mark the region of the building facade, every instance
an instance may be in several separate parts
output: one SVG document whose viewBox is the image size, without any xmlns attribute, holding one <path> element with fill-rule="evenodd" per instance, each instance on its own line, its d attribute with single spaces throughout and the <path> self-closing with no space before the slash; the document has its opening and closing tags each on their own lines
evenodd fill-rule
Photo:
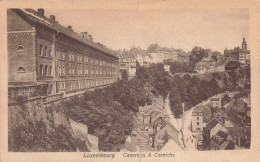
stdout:
<svg viewBox="0 0 260 162">
<path fill-rule="evenodd" d="M 94 43 L 92 36 L 83 31 L 81 34 L 74 32 L 71 26 L 65 27 L 61 25 L 55 20 L 55 16 L 51 14 L 50 19 L 44 15 L 44 9 L 38 9 L 38 11 L 30 9 L 9 9 L 7 12 L 8 47 L 9 76 L 8 77 L 9 85 L 26 83 L 27 84 L 47 84 L 48 86 L 47 94 L 53 94 L 62 92 L 66 93 L 70 93 L 100 86 L 111 84 L 117 80 L 118 66 L 118 57 L 103 45 L 99 43 Z"/>
<path fill-rule="evenodd" d="M 119 60 L 119 70 L 126 70 L 128 75 L 128 78 L 131 79 L 136 75 L 136 58 L 128 51 L 122 51 L 124 52 L 119 52 L 119 56 L 118 54 Z"/>
</svg>

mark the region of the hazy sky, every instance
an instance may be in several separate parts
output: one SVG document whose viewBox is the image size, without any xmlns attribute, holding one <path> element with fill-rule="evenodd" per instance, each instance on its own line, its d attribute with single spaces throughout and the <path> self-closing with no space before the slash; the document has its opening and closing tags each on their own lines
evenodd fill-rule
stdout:
<svg viewBox="0 0 260 162">
<path fill-rule="evenodd" d="M 47 16 L 51 14 L 55 15 L 58 22 L 64 26 L 71 25 L 74 31 L 79 32 L 85 31 L 92 35 L 95 42 L 99 42 L 113 49 L 129 49 L 133 46 L 138 46 L 144 49 L 146 49 L 149 44 L 157 42 L 161 46 L 177 48 L 181 48 L 188 52 L 195 46 L 200 46 L 204 48 L 209 48 L 222 52 L 226 48 L 232 48 L 235 46 L 241 46 L 242 38 L 245 37 L 248 43 L 249 29 L 249 14 L 248 9 L 223 9 L 219 10 L 213 9 L 159 9 L 155 10 L 147 9 L 131 9 L 127 10 L 115 9 L 92 9 L 86 10 L 80 9 L 76 10 L 52 9 L 45 9 L 45 13 Z"/>
</svg>

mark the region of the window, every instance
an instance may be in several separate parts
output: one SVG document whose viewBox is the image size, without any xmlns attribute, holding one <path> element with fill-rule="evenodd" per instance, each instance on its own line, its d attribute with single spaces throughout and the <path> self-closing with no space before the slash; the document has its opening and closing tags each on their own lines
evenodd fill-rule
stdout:
<svg viewBox="0 0 260 162">
<path fill-rule="evenodd" d="M 197 125 L 199 125 L 199 122 L 197 122 Z"/>
<path fill-rule="evenodd" d="M 66 67 L 62 66 L 62 75 L 65 75 L 65 68 Z"/>
<path fill-rule="evenodd" d="M 17 70 L 18 73 L 25 73 L 25 69 L 23 67 L 19 67 Z"/>
<path fill-rule="evenodd" d="M 52 57 L 53 56 L 52 53 L 52 47 L 48 48 L 50 49 L 50 56 Z"/>
<path fill-rule="evenodd" d="M 43 49 L 41 44 L 40 46 L 40 55 L 44 54 L 43 53 Z"/>
<path fill-rule="evenodd" d="M 24 47 L 21 45 L 20 44 L 17 48 L 17 51 L 24 51 Z"/>
<path fill-rule="evenodd" d="M 47 46 L 45 46 L 44 55 L 45 56 L 47 56 Z"/>
<path fill-rule="evenodd" d="M 60 77 L 61 73 L 61 66 L 59 66 L 58 69 L 58 74 Z"/>
<path fill-rule="evenodd" d="M 71 56 L 71 60 L 74 61 L 74 53 L 72 53 Z"/>
<path fill-rule="evenodd" d="M 74 75 L 74 67 L 72 67 L 72 75 Z"/>
<path fill-rule="evenodd" d="M 44 70 L 45 74 L 43 75 L 47 76 L 48 74 L 48 67 L 49 66 L 45 65 L 45 69 Z"/>
<path fill-rule="evenodd" d="M 49 75 L 52 76 L 52 66 L 50 66 L 49 69 Z"/>
<path fill-rule="evenodd" d="M 40 76 L 43 76 L 44 75 L 44 71 L 42 63 L 40 66 Z"/>
<path fill-rule="evenodd" d="M 197 120 L 199 120 L 199 117 L 197 117 Z"/>
<path fill-rule="evenodd" d="M 69 61 L 71 61 L 71 53 L 69 51 Z"/>
</svg>

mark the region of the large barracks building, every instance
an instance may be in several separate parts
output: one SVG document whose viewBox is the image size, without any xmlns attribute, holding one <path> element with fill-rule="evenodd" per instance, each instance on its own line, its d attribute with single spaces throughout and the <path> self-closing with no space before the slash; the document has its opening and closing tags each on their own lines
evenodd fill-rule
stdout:
<svg viewBox="0 0 260 162">
<path fill-rule="evenodd" d="M 9 74 L 9 85 L 23 86 L 28 85 L 38 85 L 43 84 L 47 85 L 46 94 L 52 94 L 63 93 L 67 94 L 79 91 L 107 85 L 116 81 L 118 74 L 118 58 L 116 54 L 112 52 L 106 47 L 103 44 L 94 42 L 92 36 L 85 32 L 79 34 L 73 31 L 72 26 L 64 27 L 55 20 L 55 16 L 51 15 L 49 18 L 44 15 L 44 9 L 38 9 L 38 11 L 30 9 L 9 9 L 7 12 L 8 48 Z"/>
</svg>

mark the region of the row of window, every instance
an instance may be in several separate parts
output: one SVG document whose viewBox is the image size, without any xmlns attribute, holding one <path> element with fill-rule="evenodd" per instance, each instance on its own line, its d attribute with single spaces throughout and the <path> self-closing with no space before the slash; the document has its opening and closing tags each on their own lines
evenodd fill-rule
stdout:
<svg viewBox="0 0 260 162">
<path fill-rule="evenodd" d="M 116 66 L 116 64 L 96 59 L 90 58 L 87 56 L 82 56 L 81 54 L 77 54 L 77 60 L 75 57 L 76 54 L 72 53 L 74 52 L 68 52 L 68 60 L 71 61 L 75 61 L 83 63 L 90 63 L 95 65 L 111 67 L 115 68 Z M 65 52 L 64 52 L 60 50 L 59 50 L 56 52 L 58 56 L 58 58 L 65 60 Z"/>
<path fill-rule="evenodd" d="M 105 79 L 101 80 L 102 79 L 93 81 L 92 80 L 88 81 L 87 80 L 85 81 L 73 81 L 68 83 L 68 87 L 70 91 L 79 90 L 85 88 L 91 88 L 97 86 L 101 86 L 103 85 L 110 84 L 116 81 L 116 79 Z M 60 91 L 64 91 L 65 89 L 65 82 L 60 82 L 59 85 L 59 89 Z"/>
<path fill-rule="evenodd" d="M 42 76 L 52 76 L 52 67 L 50 64 L 49 66 L 47 65 L 43 66 L 45 65 L 40 64 L 39 69 L 39 73 L 40 71 L 39 75 Z"/>
<path fill-rule="evenodd" d="M 48 48 L 47 46 L 44 46 L 40 44 L 39 49 L 40 50 L 39 53 L 40 56 L 47 56 L 45 57 L 49 56 L 47 54 L 48 50 L 47 52 Z"/>
<path fill-rule="evenodd" d="M 110 67 L 108 66 L 115 68 L 116 66 L 116 64 L 96 59 L 92 59 L 86 56 L 82 56 L 81 54 L 78 54 L 77 59 L 78 62 L 82 62 L 89 63 L 101 66 L 105 66 Z M 47 57 L 48 55 L 48 47 L 45 45 L 44 47 L 41 43 L 39 46 L 39 55 Z M 65 54 L 67 54 L 63 51 L 59 50 L 55 53 L 55 56 L 58 55 L 57 57 L 61 59 L 65 60 Z M 68 54 L 69 58 L 68 56 L 69 61 L 76 61 L 75 58 L 75 54 L 73 52 L 69 52 Z M 17 50 L 18 51 L 24 51 L 24 46 L 22 45 L 18 45 Z M 50 54 L 52 57 L 51 51 Z"/>
<path fill-rule="evenodd" d="M 99 74 L 112 75 L 110 74 L 115 75 L 116 73 L 116 71 L 114 70 L 104 69 L 106 70 L 99 69 L 93 70 L 95 69 L 85 69 L 88 67 L 84 68 L 85 67 L 81 65 L 81 64 L 78 64 L 77 72 L 79 75 L 83 75 L 83 71 L 85 75 L 92 74 Z M 59 65 L 58 68 L 58 74 L 59 76 L 64 75 L 65 75 L 65 69 L 64 65 Z M 70 62 L 69 64 L 69 75 L 75 75 L 75 72 L 74 68 Z"/>
</svg>

